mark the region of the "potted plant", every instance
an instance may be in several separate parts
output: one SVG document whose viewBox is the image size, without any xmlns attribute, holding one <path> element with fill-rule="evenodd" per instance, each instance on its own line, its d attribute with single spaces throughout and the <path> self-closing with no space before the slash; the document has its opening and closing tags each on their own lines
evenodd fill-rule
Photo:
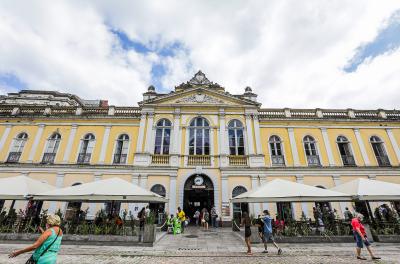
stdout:
<svg viewBox="0 0 400 264">
<path fill-rule="evenodd" d="M 156 231 L 155 216 L 154 212 L 150 212 L 150 214 L 146 217 L 145 222 L 143 238 L 143 243 L 151 243 L 155 242 L 156 238 Z"/>
</svg>

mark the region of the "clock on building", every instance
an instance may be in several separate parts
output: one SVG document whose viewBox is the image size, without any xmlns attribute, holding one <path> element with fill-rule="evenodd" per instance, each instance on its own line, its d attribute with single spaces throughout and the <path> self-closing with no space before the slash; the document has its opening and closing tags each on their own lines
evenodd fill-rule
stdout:
<svg viewBox="0 0 400 264">
<path fill-rule="evenodd" d="M 204 182 L 204 180 L 202 176 L 196 176 L 194 180 L 194 184 L 197 186 L 199 186 L 203 184 Z"/>
</svg>

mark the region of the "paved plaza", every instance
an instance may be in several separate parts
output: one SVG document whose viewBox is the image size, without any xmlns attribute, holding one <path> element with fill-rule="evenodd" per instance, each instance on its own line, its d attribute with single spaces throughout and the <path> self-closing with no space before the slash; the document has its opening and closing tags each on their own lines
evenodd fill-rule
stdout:
<svg viewBox="0 0 400 264">
<path fill-rule="evenodd" d="M 63 245 L 57 263 L 152 263 L 194 263 L 198 264 L 207 263 L 217 264 L 222 263 L 342 263 L 400 263 L 400 244 L 390 244 L 374 243 L 374 250 L 382 257 L 382 261 L 356 261 L 354 255 L 354 244 L 330 244 L 326 243 L 316 244 L 282 244 L 283 255 L 278 256 L 275 249 L 271 247 L 270 252 L 266 254 L 262 253 L 263 247 L 259 244 L 253 247 L 254 255 L 248 257 L 245 253 L 246 249 L 242 240 L 237 233 L 233 233 L 228 229 L 221 229 L 205 232 L 195 228 L 191 228 L 182 235 L 166 235 L 153 247 L 106 246 L 84 245 Z M 3 242 L 0 246 L 0 263 L 24 263 L 29 255 L 25 254 L 14 259 L 8 259 L 7 254 L 15 248 L 22 248 L 23 244 L 11 244 Z"/>
</svg>

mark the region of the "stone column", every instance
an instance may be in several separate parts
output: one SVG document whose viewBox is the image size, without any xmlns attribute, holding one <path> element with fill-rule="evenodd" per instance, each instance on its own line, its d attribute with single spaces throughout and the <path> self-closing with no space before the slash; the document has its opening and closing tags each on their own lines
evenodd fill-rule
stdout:
<svg viewBox="0 0 400 264">
<path fill-rule="evenodd" d="M 54 185 L 58 188 L 62 188 L 64 184 L 64 179 L 65 173 L 61 172 L 58 172 L 56 178 L 56 185 Z M 54 214 L 55 213 L 57 208 L 56 207 L 57 202 L 56 201 L 52 201 L 50 204 L 48 211 L 50 214 Z M 65 206 L 65 202 L 63 202 L 60 208 L 64 208 Z"/>
<path fill-rule="evenodd" d="M 259 187 L 258 176 L 253 175 L 251 176 L 252 190 L 258 189 L 257 188 Z M 259 203 L 253 203 L 253 212 L 255 217 L 257 217 L 260 213 L 260 208 L 261 204 Z"/>
<path fill-rule="evenodd" d="M 96 210 L 96 203 L 89 203 L 89 209 L 86 218 L 89 220 L 91 220 L 95 218 Z M 94 176 L 94 181 L 98 181 L 102 179 L 102 174 L 100 173 L 95 173 Z M 102 208 L 104 209 L 104 202 Z"/>
<path fill-rule="evenodd" d="M 226 121 L 224 109 L 220 109 L 219 112 L 219 145 L 220 165 L 221 167 L 225 167 L 229 165 L 228 158 L 229 153 L 229 149 L 227 135 L 226 130 L 227 132 L 226 125 Z"/>
<path fill-rule="evenodd" d="M 176 199 L 176 181 L 177 175 L 175 174 L 171 174 L 170 177 L 169 194 L 169 214 L 175 214 L 177 208 Z"/>
<path fill-rule="evenodd" d="M 303 211 L 307 219 L 308 218 L 309 218 L 308 208 L 308 204 L 305 202 L 303 202 L 301 203 L 302 213 Z M 304 176 L 302 175 L 296 175 L 296 182 L 302 184 L 304 183 Z"/>
<path fill-rule="evenodd" d="M 221 209 L 221 216 L 224 218 L 221 220 L 225 221 L 229 221 L 230 220 L 232 216 L 230 214 L 229 192 L 228 189 L 228 176 L 226 175 L 222 175 L 221 178 L 221 194 L 222 198 Z"/>
<path fill-rule="evenodd" d="M 294 133 L 294 129 L 292 128 L 288 128 L 289 139 L 291 148 L 292 156 L 293 156 L 294 166 L 300 166 L 299 155 L 296 143 L 296 141 Z"/>
<path fill-rule="evenodd" d="M 248 146 L 248 153 L 249 155 L 253 155 L 255 154 L 254 149 L 253 133 L 252 130 L 252 123 L 251 114 L 246 114 L 246 134 Z"/>
<path fill-rule="evenodd" d="M 332 175 L 333 182 L 334 180 L 334 185 L 337 186 L 341 184 L 341 181 L 340 176 L 336 175 L 334 175 L 333 177 Z M 346 206 L 346 202 L 340 202 L 340 204 L 339 202 L 340 206 L 342 213 L 341 211 L 341 215 L 342 217 L 345 210 Z"/>
<path fill-rule="evenodd" d="M 170 157 L 170 166 L 179 166 L 180 143 L 181 138 L 179 137 L 180 131 L 180 109 L 176 108 L 174 113 L 174 117 L 173 124 L 171 139 L 172 138 L 171 144 Z"/>
<path fill-rule="evenodd" d="M 154 127 L 153 121 L 154 123 L 154 114 L 152 113 L 148 113 L 148 120 L 147 124 L 146 137 L 145 152 L 148 153 L 153 153 L 153 149 L 152 147 L 154 144 L 153 139 L 154 129 L 153 125 Z"/>
<path fill-rule="evenodd" d="M 66 149 L 64 153 L 63 162 L 64 163 L 69 163 L 71 153 L 73 144 L 74 142 L 77 129 L 78 125 L 76 124 L 72 124 L 71 129 L 68 140 L 66 147 Z"/>
<path fill-rule="evenodd" d="M 129 203 L 129 210 L 133 216 L 137 216 L 136 215 L 141 208 L 137 208 L 137 210 L 134 209 L 139 206 L 138 205 L 137 203 Z M 131 176 L 131 183 L 136 185 L 139 186 L 139 174 L 137 173 L 133 173 Z"/>
<path fill-rule="evenodd" d="M 137 144 L 136 151 L 137 153 L 141 153 L 143 148 L 143 144 L 144 132 L 146 124 L 146 115 L 148 115 L 144 112 L 142 112 L 141 117 L 139 131 Z"/>
<path fill-rule="evenodd" d="M 393 134 L 392 129 L 387 128 L 386 131 L 390 140 L 390 141 L 392 145 L 397 158 L 397 162 L 400 162 L 400 149 L 395 138 Z"/>
<path fill-rule="evenodd" d="M 267 183 L 267 176 L 265 175 L 259 175 L 260 179 L 260 186 L 261 186 Z M 262 205 L 262 209 L 265 210 L 269 210 L 269 203 L 263 203 Z"/>
<path fill-rule="evenodd" d="M 335 163 L 329 138 L 326 128 L 321 128 L 321 130 L 323 138 L 327 153 L 329 164 L 329 166 L 335 166 Z"/>
<path fill-rule="evenodd" d="M 361 152 L 365 165 L 366 166 L 371 166 L 370 161 L 368 157 L 366 149 L 363 141 L 359 130 L 358 128 L 355 128 L 354 131 L 358 144 L 360 148 Z"/>
<path fill-rule="evenodd" d="M 4 146 L 7 139 L 9 135 L 12 128 L 12 125 L 8 124 L 7 123 L 4 133 L 3 132 L 2 136 L 0 140 L 0 149 L 4 151 L 5 150 L 5 146 Z M 5 159 L 7 159 L 7 155 L 5 155 Z"/>
<path fill-rule="evenodd" d="M 99 164 L 104 164 L 105 160 L 106 153 L 108 144 L 109 142 L 109 138 L 111 127 L 111 125 L 107 125 L 106 127 L 105 125 L 105 130 L 102 142 L 100 155 L 99 160 Z"/>
<path fill-rule="evenodd" d="M 259 122 L 258 115 L 253 115 L 254 125 L 255 138 L 256 148 L 256 153 L 259 154 L 263 154 L 262 150 L 262 146 L 260 132 Z"/>
<path fill-rule="evenodd" d="M 38 147 L 39 143 L 43 133 L 45 126 L 44 124 L 39 124 L 38 128 L 39 127 L 35 137 L 34 140 L 33 144 L 29 153 L 28 159 L 27 161 L 28 163 L 32 163 L 34 159 L 34 156 Z"/>
</svg>

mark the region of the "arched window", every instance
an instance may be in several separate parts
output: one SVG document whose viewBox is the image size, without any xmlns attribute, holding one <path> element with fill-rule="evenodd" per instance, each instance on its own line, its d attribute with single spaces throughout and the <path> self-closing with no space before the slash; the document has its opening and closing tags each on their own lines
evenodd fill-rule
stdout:
<svg viewBox="0 0 400 264">
<path fill-rule="evenodd" d="M 45 152 L 43 156 L 42 163 L 54 163 L 55 157 L 60 143 L 61 137 L 61 136 L 59 133 L 55 132 L 50 137 L 47 142 L 47 144 Z"/>
<path fill-rule="evenodd" d="M 23 151 L 25 145 L 28 138 L 28 136 L 25 132 L 18 134 L 16 138 L 14 139 L 11 150 L 8 157 L 7 162 L 14 163 L 20 162 L 19 161 L 20 157 Z"/>
<path fill-rule="evenodd" d="M 86 134 L 82 140 L 79 154 L 78 159 L 78 163 L 90 163 L 91 155 L 92 154 L 95 142 L 95 137 L 93 134 L 89 133 L 90 134 Z"/>
<path fill-rule="evenodd" d="M 370 142 L 372 147 L 379 166 L 390 166 L 390 162 L 384 147 L 383 142 L 380 138 L 376 136 L 372 136 L 370 139 Z"/>
<path fill-rule="evenodd" d="M 230 155 L 245 155 L 244 144 L 243 126 L 242 123 L 238 120 L 233 120 L 229 122 L 228 127 L 229 147 L 230 151 Z"/>
<path fill-rule="evenodd" d="M 159 121 L 158 120 L 156 132 L 155 145 L 154 154 L 163 155 L 168 155 L 169 153 L 170 144 L 171 128 L 171 123 L 168 119 L 163 119 Z"/>
<path fill-rule="evenodd" d="M 129 136 L 125 134 L 123 134 L 119 136 L 117 140 L 115 149 L 113 163 L 116 164 L 125 164 L 127 159 L 128 150 L 129 142 Z"/>
<path fill-rule="evenodd" d="M 285 163 L 284 156 L 282 150 L 282 146 L 281 141 L 279 137 L 275 135 L 274 135 L 270 137 L 269 142 L 271 153 L 271 160 L 273 165 L 285 165 Z"/>
<path fill-rule="evenodd" d="M 337 139 L 338 148 L 341 156 L 342 161 L 344 166 L 355 166 L 355 161 L 353 155 L 351 151 L 350 144 L 347 138 L 343 136 L 338 136 Z"/>
<path fill-rule="evenodd" d="M 198 118 L 193 119 L 191 123 L 190 122 L 189 133 L 189 155 L 209 155 L 210 153 L 210 139 L 209 130 L 210 132 L 209 124 L 207 120 L 201 117 L 196 117 Z"/>
<path fill-rule="evenodd" d="M 233 218 L 236 222 L 240 224 L 243 211 L 249 213 L 249 208 L 248 203 L 233 203 Z M 245 187 L 241 186 L 236 186 L 232 191 L 232 198 L 234 198 L 239 195 L 244 193 L 248 191 L 247 190 Z"/>
<path fill-rule="evenodd" d="M 306 158 L 307 156 L 307 161 L 309 166 L 319 166 L 320 164 L 320 162 L 317 150 L 316 143 L 316 142 L 313 137 L 309 136 L 305 136 L 303 140 L 305 150 Z"/>
<path fill-rule="evenodd" d="M 155 184 L 153 187 L 152 185 L 151 192 L 153 192 L 163 197 L 166 197 L 166 190 L 164 186 L 160 184 Z"/>
</svg>

